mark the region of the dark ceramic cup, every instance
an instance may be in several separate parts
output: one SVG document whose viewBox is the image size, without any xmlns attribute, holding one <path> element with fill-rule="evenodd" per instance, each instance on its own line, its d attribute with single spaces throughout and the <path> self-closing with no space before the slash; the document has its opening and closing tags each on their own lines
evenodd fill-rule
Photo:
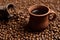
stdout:
<svg viewBox="0 0 60 40">
<path fill-rule="evenodd" d="M 28 9 L 30 15 L 30 19 L 29 23 L 24 27 L 27 29 L 29 29 L 33 31 L 41 31 L 47 28 L 49 24 L 49 18 L 48 18 L 50 14 L 54 14 L 52 19 L 55 19 L 56 15 L 54 11 L 47 7 L 43 5 L 32 5 L 34 6 L 30 6 Z"/>
<path fill-rule="evenodd" d="M 9 15 L 5 7 L 6 6 L 0 6 L 0 21 L 5 20 L 7 20 Z"/>
<path fill-rule="evenodd" d="M 8 11 L 11 7 L 12 8 L 14 9 L 14 5 L 10 3 L 5 6 L 0 6 L 0 21 L 5 20 L 11 19 L 9 18 L 12 17 L 9 13 Z"/>
</svg>

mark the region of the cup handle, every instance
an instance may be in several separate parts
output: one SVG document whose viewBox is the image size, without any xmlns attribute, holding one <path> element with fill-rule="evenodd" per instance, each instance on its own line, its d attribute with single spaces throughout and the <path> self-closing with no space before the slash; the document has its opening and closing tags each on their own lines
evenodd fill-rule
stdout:
<svg viewBox="0 0 60 40">
<path fill-rule="evenodd" d="M 53 10 L 50 10 L 48 15 L 49 15 L 53 14 L 53 18 L 48 20 L 52 21 L 55 20 L 55 19 L 57 16 Z"/>
</svg>

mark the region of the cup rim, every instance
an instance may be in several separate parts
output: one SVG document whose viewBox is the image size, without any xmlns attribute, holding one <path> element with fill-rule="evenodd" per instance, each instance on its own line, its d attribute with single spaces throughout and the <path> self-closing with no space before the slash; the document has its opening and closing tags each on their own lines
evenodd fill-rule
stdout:
<svg viewBox="0 0 60 40">
<path fill-rule="evenodd" d="M 8 3 L 6 6 L 6 8 L 7 10 L 9 5 L 13 5 L 15 8 L 15 4 L 11 3 Z"/>
<path fill-rule="evenodd" d="M 29 14 L 36 16 L 43 16 L 48 15 L 50 10 L 49 7 L 48 7 L 44 5 L 39 5 L 35 4 L 37 5 L 33 5 L 28 8 Z M 34 14 L 30 11 L 35 10 L 33 9 L 40 7 L 38 6 L 43 6 L 47 8 L 48 8 L 48 12 L 44 14 L 40 15 Z"/>
</svg>

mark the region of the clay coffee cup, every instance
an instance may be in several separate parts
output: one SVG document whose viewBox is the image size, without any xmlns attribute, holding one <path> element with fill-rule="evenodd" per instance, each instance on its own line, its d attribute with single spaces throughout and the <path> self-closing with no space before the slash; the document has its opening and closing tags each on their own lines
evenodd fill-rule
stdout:
<svg viewBox="0 0 60 40">
<path fill-rule="evenodd" d="M 30 16 L 30 20 L 28 24 L 27 24 L 25 28 L 29 29 L 33 31 L 41 31 L 47 28 L 49 24 L 49 18 L 48 18 L 50 14 L 54 14 L 52 19 L 55 19 L 56 15 L 55 12 L 48 7 L 43 5 L 32 5 L 34 6 L 30 6 L 28 9 Z"/>
</svg>

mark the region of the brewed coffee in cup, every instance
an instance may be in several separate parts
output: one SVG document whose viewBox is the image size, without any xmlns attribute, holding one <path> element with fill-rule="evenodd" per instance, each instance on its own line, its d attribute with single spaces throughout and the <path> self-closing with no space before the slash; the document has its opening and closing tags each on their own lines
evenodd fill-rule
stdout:
<svg viewBox="0 0 60 40">
<path fill-rule="evenodd" d="M 43 6 L 39 6 L 41 7 L 36 8 L 33 10 L 32 11 L 33 14 L 35 14 L 39 15 L 47 13 L 49 11 L 47 7 Z"/>
</svg>

